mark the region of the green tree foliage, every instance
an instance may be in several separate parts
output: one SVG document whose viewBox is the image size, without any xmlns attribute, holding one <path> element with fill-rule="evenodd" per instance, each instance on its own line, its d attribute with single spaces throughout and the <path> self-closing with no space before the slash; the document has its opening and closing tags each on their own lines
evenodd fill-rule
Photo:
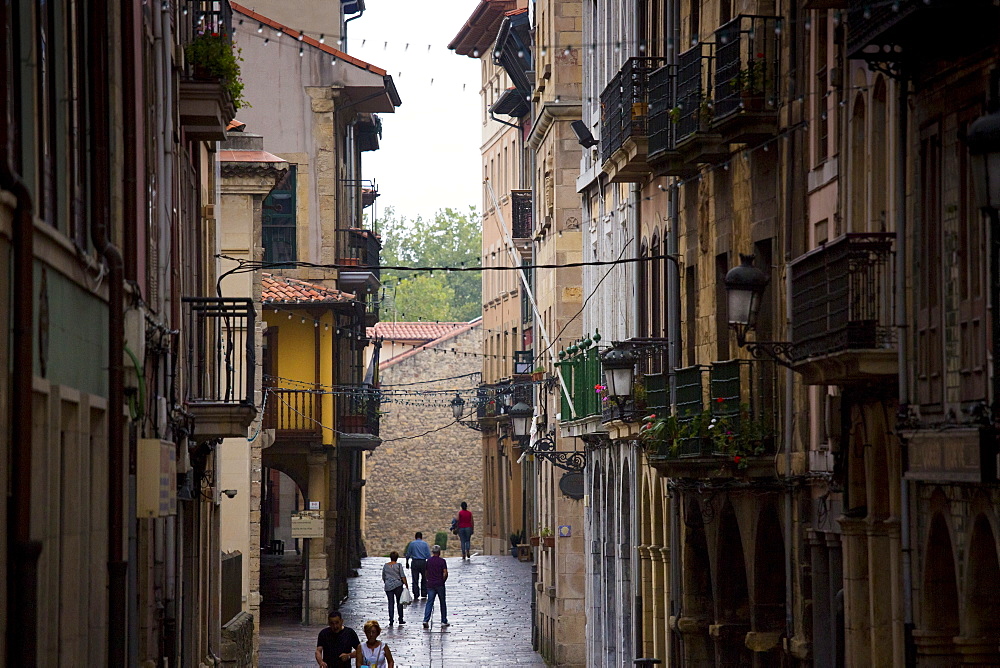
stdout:
<svg viewBox="0 0 1000 668">
<path fill-rule="evenodd" d="M 381 256 L 383 265 L 435 266 L 444 267 L 478 266 L 481 252 L 481 232 L 480 217 L 475 207 L 470 207 L 466 213 L 450 208 L 440 209 L 431 220 L 419 216 L 410 220 L 388 207 L 377 224 L 383 245 Z M 395 319 L 413 321 L 417 320 L 468 321 L 481 315 L 482 291 L 480 272 L 413 272 L 386 270 L 382 272 L 382 281 L 386 285 L 381 317 L 385 321 Z"/>
</svg>

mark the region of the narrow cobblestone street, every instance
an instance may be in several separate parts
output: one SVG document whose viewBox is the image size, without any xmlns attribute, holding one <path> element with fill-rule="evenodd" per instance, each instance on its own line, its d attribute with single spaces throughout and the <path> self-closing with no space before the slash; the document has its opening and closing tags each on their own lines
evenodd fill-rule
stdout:
<svg viewBox="0 0 1000 668">
<path fill-rule="evenodd" d="M 381 557 L 365 558 L 358 578 L 350 580 L 350 597 L 341 608 L 346 625 L 354 629 L 364 641 L 362 626 L 367 619 L 377 619 L 383 628 L 381 639 L 391 648 L 397 668 L 432 668 L 516 666 L 546 666 L 545 661 L 531 649 L 531 564 L 520 562 L 508 556 L 476 556 L 469 560 L 448 557 L 449 577 L 447 588 L 449 627 L 441 627 L 440 605 L 435 605 L 429 629 L 422 628 L 424 600 L 406 609 L 404 626 L 387 627 L 387 600 L 382 587 L 381 567 L 387 560 Z M 316 665 L 313 657 L 318 633 L 323 626 L 304 626 L 294 620 L 283 620 L 265 617 L 262 622 L 259 665 L 263 668 L 309 668 Z"/>
</svg>

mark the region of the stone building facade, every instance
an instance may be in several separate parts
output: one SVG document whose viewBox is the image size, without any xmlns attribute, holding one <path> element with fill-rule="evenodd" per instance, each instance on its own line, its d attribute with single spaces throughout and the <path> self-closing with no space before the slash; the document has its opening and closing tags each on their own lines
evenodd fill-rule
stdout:
<svg viewBox="0 0 1000 668">
<path fill-rule="evenodd" d="M 472 552 L 482 552 L 484 534 L 478 530 L 483 507 L 482 452 L 479 432 L 454 422 L 449 402 L 457 392 L 470 405 L 474 396 L 482 360 L 482 320 L 478 319 L 423 346 L 381 362 L 380 369 L 383 398 L 381 424 L 382 445 L 367 456 L 365 464 L 365 539 L 368 555 L 386 555 L 394 549 L 402 553 L 415 531 L 422 531 L 428 543 L 433 544 L 436 531 L 447 531 L 462 502 L 466 501 L 478 526 L 472 538 Z M 444 556 L 460 555 L 458 537 L 449 533 Z"/>
</svg>

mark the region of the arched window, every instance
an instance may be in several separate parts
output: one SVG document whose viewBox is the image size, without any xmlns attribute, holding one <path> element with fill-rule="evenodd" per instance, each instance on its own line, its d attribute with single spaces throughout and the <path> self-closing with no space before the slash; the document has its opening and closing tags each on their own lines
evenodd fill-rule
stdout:
<svg viewBox="0 0 1000 668">
<path fill-rule="evenodd" d="M 849 231 L 856 232 L 864 231 L 866 227 L 867 191 L 866 167 L 867 163 L 866 144 L 866 110 L 863 94 L 858 94 L 853 109 L 850 127 L 851 149 L 850 187 L 847 194 L 850 199 L 847 209 L 850 213 L 850 219 L 848 225 Z"/>
<path fill-rule="evenodd" d="M 641 244 L 639 256 L 641 261 L 637 265 L 637 288 L 638 292 L 637 296 L 638 306 L 638 334 L 643 337 L 650 336 L 650 323 L 649 314 L 650 300 L 649 279 L 650 269 L 646 260 L 649 256 L 647 243 L 644 238 Z"/>
<path fill-rule="evenodd" d="M 870 155 L 872 184 L 888 184 L 887 144 L 888 138 L 887 133 L 888 121 L 886 99 L 887 94 L 885 80 L 881 75 L 876 81 L 872 97 L 871 114 L 871 138 Z M 871 206 L 867 231 L 879 232 L 888 230 L 887 193 L 889 189 L 885 187 L 873 187 L 871 191 Z"/>
<path fill-rule="evenodd" d="M 658 259 L 650 262 L 651 268 L 651 278 L 649 296 L 651 303 L 649 330 L 651 336 L 656 337 L 662 336 L 663 329 L 662 314 L 663 291 L 662 276 L 663 259 Z M 655 230 L 650 248 L 650 256 L 655 258 L 661 255 L 661 249 L 658 231 Z"/>
</svg>

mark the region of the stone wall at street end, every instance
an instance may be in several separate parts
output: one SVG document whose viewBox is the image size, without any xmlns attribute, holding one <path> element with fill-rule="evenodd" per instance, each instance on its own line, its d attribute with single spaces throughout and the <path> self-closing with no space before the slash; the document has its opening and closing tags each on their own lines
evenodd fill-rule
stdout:
<svg viewBox="0 0 1000 668">
<path fill-rule="evenodd" d="M 383 442 L 367 459 L 365 492 L 366 506 L 366 548 L 369 556 L 382 556 L 396 549 L 401 555 L 416 531 L 422 531 L 428 544 L 433 544 L 436 531 L 447 531 L 463 500 L 478 522 L 482 512 L 482 461 L 480 432 L 455 423 L 449 403 L 455 394 L 451 393 L 400 396 L 382 406 L 381 435 Z M 481 370 L 481 320 L 474 326 L 456 328 L 456 333 L 381 364 L 381 383 L 384 390 L 459 390 L 466 403 L 466 412 L 471 412 L 479 377 L 472 374 Z M 460 556 L 458 537 L 449 533 L 444 556 Z M 478 532 L 472 536 L 472 552 L 482 551 L 482 539 Z M 415 438 L 402 438 L 432 432 Z"/>
</svg>

